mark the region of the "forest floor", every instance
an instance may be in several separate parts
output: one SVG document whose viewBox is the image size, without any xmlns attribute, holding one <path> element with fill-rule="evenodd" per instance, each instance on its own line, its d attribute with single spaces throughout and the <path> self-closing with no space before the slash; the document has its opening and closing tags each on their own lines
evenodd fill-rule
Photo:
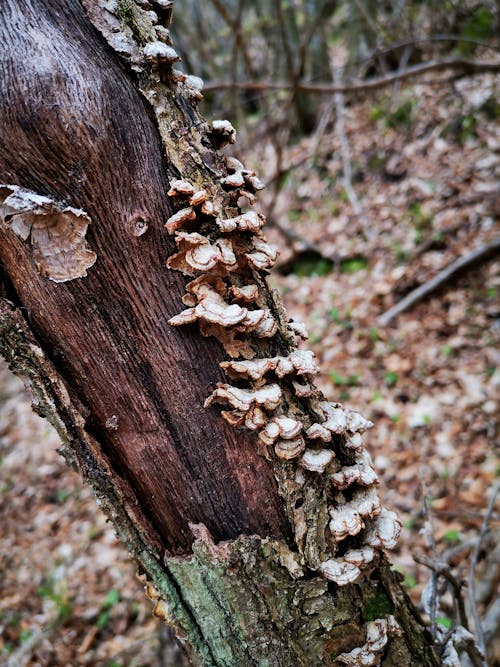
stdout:
<svg viewBox="0 0 500 667">
<path fill-rule="evenodd" d="M 500 152 L 500 131 L 494 78 L 485 74 L 438 87 L 406 86 L 392 99 L 385 92 L 344 108 L 345 133 L 351 148 L 352 184 L 364 214 L 356 215 L 341 180 L 340 140 L 334 126 L 283 150 L 280 174 L 262 194 L 260 207 L 276 223 L 317 248 L 305 252 L 271 226 L 267 235 L 282 251 L 272 281 L 284 296 L 289 315 L 304 320 L 310 333 L 309 342 L 321 365 L 319 385 L 328 399 L 348 404 L 376 423 L 365 438 L 380 478 L 385 503 L 398 511 L 404 525 L 399 547 L 391 556 L 417 605 L 429 580 L 429 570 L 413 561 L 413 554 L 446 558 L 458 577 L 467 577 L 471 557 L 500 468 L 498 455 L 500 368 L 500 275 L 498 259 L 482 262 L 383 327 L 377 318 L 412 288 L 427 281 L 450 262 L 498 236 Z M 13 667 L 65 667 L 75 665 L 106 667 L 163 667 L 179 664 L 167 632 L 156 624 L 132 563 L 76 474 L 65 467 L 56 450 L 59 441 L 49 425 L 31 412 L 29 399 L 20 382 L 0 366 L 0 663 Z M 490 518 L 491 535 L 483 541 L 477 573 L 479 609 L 482 614 L 493 604 L 499 581 L 500 550 L 493 537 L 500 529 L 500 511 L 497 506 Z M 272 143 L 250 142 L 238 152 L 265 177 L 275 173 L 276 161 Z M 449 624 L 452 600 L 445 595 L 438 613 L 441 624 Z"/>
</svg>

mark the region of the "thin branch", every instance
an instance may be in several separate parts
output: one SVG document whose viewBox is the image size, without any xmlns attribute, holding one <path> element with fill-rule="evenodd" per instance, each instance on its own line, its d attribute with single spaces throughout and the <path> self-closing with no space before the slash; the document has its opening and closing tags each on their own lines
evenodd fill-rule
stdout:
<svg viewBox="0 0 500 667">
<path fill-rule="evenodd" d="M 500 483 L 499 481 L 493 491 L 487 510 L 485 514 L 478 541 L 472 554 L 469 572 L 468 583 L 468 598 L 474 620 L 477 642 L 483 654 L 486 655 L 486 651 L 484 635 L 481 621 L 477 607 L 476 599 L 475 580 L 475 572 L 478 562 L 483 542 L 489 530 L 489 524 L 494 508 L 497 496 L 500 491 Z M 485 660 L 484 667 L 487 667 Z"/>
<path fill-rule="evenodd" d="M 207 82 L 204 87 L 205 92 L 227 89 L 234 87 L 245 90 L 284 90 L 292 88 L 297 91 L 313 93 L 337 93 L 358 92 L 382 88 L 395 82 L 424 74 L 431 71 L 442 71 L 448 69 L 458 70 L 465 74 L 474 74 L 500 71 L 500 62 L 475 61 L 462 58 L 458 59 L 447 59 L 440 61 L 431 61 L 411 66 L 404 70 L 380 77 L 376 77 L 365 81 L 358 81 L 354 80 L 341 85 L 337 85 L 329 83 L 314 83 L 297 81 L 292 83 L 288 82 L 261 81 L 229 82 Z"/>
<path fill-rule="evenodd" d="M 427 37 L 416 37 L 391 44 L 382 51 L 385 53 L 389 53 L 393 50 L 409 46 L 414 46 L 421 43 L 444 42 L 461 42 L 468 43 L 491 50 L 496 53 L 500 53 L 500 49 L 496 46 L 482 41 L 471 38 L 466 38 L 459 35 L 443 33 L 429 36 Z"/>
<path fill-rule="evenodd" d="M 431 577 L 430 584 L 431 588 L 429 604 L 430 621 L 431 623 L 430 631 L 433 638 L 435 641 L 437 635 L 436 628 L 436 620 L 438 604 L 437 595 L 437 586 L 438 578 L 436 569 L 431 568 Z M 437 552 L 435 536 L 435 529 L 430 507 L 429 497 L 425 494 L 424 499 L 424 511 L 427 518 L 427 522 L 428 526 L 427 535 L 428 546 L 430 547 L 434 563 L 437 559 Z"/>
<path fill-rule="evenodd" d="M 500 250 L 500 237 L 497 237 L 488 243 L 457 259 L 431 279 L 411 292 L 399 302 L 379 317 L 378 321 L 381 326 L 386 326 L 397 316 L 428 296 L 454 277 L 461 271 L 488 258 L 496 253 Z"/>
<path fill-rule="evenodd" d="M 336 9 L 337 5 L 335 0 L 324 0 L 319 10 L 313 18 L 305 31 L 305 33 L 299 47 L 299 64 L 297 69 L 298 73 L 303 71 L 309 46 L 314 35 L 317 30 L 327 18 Z"/>
<path fill-rule="evenodd" d="M 468 622 L 464 602 L 462 595 L 462 589 L 465 582 L 456 578 L 451 571 L 450 565 L 440 557 L 433 559 L 423 557 L 413 556 L 414 561 L 426 567 L 435 573 L 436 577 L 441 576 L 449 583 L 453 591 L 453 599 L 457 606 L 459 624 L 468 630 Z"/>
<path fill-rule="evenodd" d="M 343 186 L 351 204 L 354 212 L 363 231 L 366 240 L 371 241 L 374 239 L 374 228 L 365 216 L 359 200 L 352 184 L 352 171 L 349 142 L 345 131 L 344 120 L 344 97 L 342 92 L 336 92 L 334 96 L 336 111 L 336 131 L 339 137 L 341 148 L 343 179 Z M 337 69 L 333 73 L 334 81 L 337 86 L 341 86 L 341 71 Z"/>
</svg>

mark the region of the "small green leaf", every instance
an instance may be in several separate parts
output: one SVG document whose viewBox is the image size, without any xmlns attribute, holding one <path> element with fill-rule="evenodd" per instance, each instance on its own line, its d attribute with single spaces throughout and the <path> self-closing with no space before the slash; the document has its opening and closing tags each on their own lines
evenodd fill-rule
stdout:
<svg viewBox="0 0 500 667">
<path fill-rule="evenodd" d="M 350 274 L 357 272 L 361 270 L 365 270 L 368 266 L 368 260 L 365 258 L 360 256 L 360 257 L 351 258 L 351 259 L 342 260 L 340 264 L 340 269 L 341 273 L 345 273 Z"/>
<path fill-rule="evenodd" d="M 417 582 L 415 578 L 412 574 L 406 574 L 404 577 L 403 581 L 403 585 L 410 589 L 414 588 L 416 586 Z"/>
<path fill-rule="evenodd" d="M 444 535 L 444 539 L 449 543 L 453 544 L 461 541 L 461 537 L 460 533 L 456 530 L 448 530 Z"/>
<path fill-rule="evenodd" d="M 402 125 L 406 125 L 410 124 L 413 114 L 415 106 L 414 100 L 406 100 L 403 104 L 398 107 L 394 112 L 388 115 L 387 122 L 388 127 L 395 128 Z"/>
<path fill-rule="evenodd" d="M 453 621 L 449 618 L 445 616 L 441 616 L 443 617 L 437 617 L 436 620 L 437 623 L 446 629 L 450 629 L 453 625 Z"/>
<path fill-rule="evenodd" d="M 102 607 L 103 609 L 107 609 L 111 608 L 119 601 L 120 597 L 119 591 L 115 589 L 111 589 L 107 594 L 103 602 Z"/>
<path fill-rule="evenodd" d="M 96 626 L 101 630 L 105 628 L 107 625 L 110 619 L 110 611 L 108 610 L 103 610 L 99 615 L 96 622 Z"/>
<path fill-rule="evenodd" d="M 491 11 L 485 7 L 479 7 L 463 27 L 460 34 L 464 38 L 474 40 L 481 41 L 489 37 L 493 36 L 494 26 L 494 17 Z M 465 41 L 458 43 L 457 48 L 461 55 L 470 57 L 477 47 L 477 44 Z"/>
<path fill-rule="evenodd" d="M 331 272 L 333 268 L 333 262 L 313 252 L 303 252 L 300 256 L 293 264 L 290 269 L 290 272 L 300 277 L 319 276 L 324 276 Z"/>
<path fill-rule="evenodd" d="M 72 495 L 72 491 L 67 489 L 59 489 L 56 493 L 56 500 L 57 504 L 61 504 L 65 502 Z"/>
<path fill-rule="evenodd" d="M 343 321 L 340 315 L 340 311 L 336 308 L 332 308 L 328 313 L 328 317 L 333 321 L 339 324 Z"/>
<path fill-rule="evenodd" d="M 328 374 L 330 378 L 335 385 L 341 386 L 345 384 L 346 384 L 346 379 L 342 376 L 338 374 L 333 371 L 329 371 Z"/>
<path fill-rule="evenodd" d="M 384 375 L 384 379 L 387 385 L 387 386 L 391 387 L 396 385 L 398 381 L 398 373 L 393 371 L 389 371 Z"/>
</svg>

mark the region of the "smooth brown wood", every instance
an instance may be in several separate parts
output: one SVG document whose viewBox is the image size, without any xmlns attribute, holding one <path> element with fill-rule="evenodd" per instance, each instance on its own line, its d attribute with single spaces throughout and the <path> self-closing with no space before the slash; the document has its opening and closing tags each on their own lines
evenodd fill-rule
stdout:
<svg viewBox="0 0 500 667">
<path fill-rule="evenodd" d="M 147 524 L 151 523 L 164 547 L 172 554 L 187 553 L 193 540 L 187 523 L 204 523 L 217 540 L 232 538 L 242 533 L 281 537 L 287 533 L 274 481 L 266 461 L 257 455 L 254 436 L 227 426 L 216 409 L 204 410 L 203 401 L 223 376 L 218 364 L 225 355 L 215 340 L 202 338 L 195 328 L 174 329 L 166 323 L 180 308 L 185 280 L 177 273 L 166 269 L 165 262 L 174 246 L 162 227 L 170 212 L 166 194 L 169 178 L 174 176 L 147 106 L 116 57 L 86 19 L 80 4 L 72 0 L 4 0 L 0 14 L 0 94 L 0 183 L 16 184 L 86 211 L 93 220 L 86 238 L 98 257 L 87 277 L 58 285 L 38 276 L 28 245 L 0 227 L 0 260 L 16 294 L 15 300 L 74 397 L 84 406 L 88 431 L 94 436 Z M 134 236 L 136 222 L 146 221 L 149 229 L 142 237 Z M 117 417 L 117 430 L 106 428 L 106 420 Z"/>
</svg>

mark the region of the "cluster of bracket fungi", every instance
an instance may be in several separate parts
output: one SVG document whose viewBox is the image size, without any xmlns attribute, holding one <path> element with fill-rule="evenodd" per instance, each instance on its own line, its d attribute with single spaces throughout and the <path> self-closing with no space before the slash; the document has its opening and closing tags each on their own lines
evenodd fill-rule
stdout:
<svg viewBox="0 0 500 667">
<path fill-rule="evenodd" d="M 307 565 L 338 585 L 356 583 L 372 567 L 379 549 L 394 547 L 400 533 L 400 524 L 395 513 L 383 507 L 376 491 L 377 478 L 368 453 L 363 447 L 361 434 L 373 425 L 358 413 L 339 404 L 324 401 L 312 381 L 318 369 L 313 352 L 297 348 L 297 338 L 307 338 L 303 325 L 284 318 L 275 304 L 270 302 L 265 278 L 278 254 L 261 233 L 265 218 L 249 208 L 256 202 L 255 193 L 264 186 L 255 173 L 233 157 L 224 156 L 225 168 L 217 193 L 211 193 L 214 184 L 196 185 L 184 177 L 171 181 L 168 196 L 173 199 L 175 213 L 166 222 L 165 228 L 175 239 L 178 251 L 168 259 L 167 266 L 192 278 L 183 297 L 184 309 L 169 321 L 174 327 L 198 322 L 202 335 L 217 337 L 231 359 L 220 364 L 231 383 L 220 383 L 205 403 L 206 408 L 215 403 L 223 404 L 222 417 L 235 427 L 243 427 L 257 433 L 259 452 L 268 458 L 288 462 L 295 466 L 295 484 L 299 488 L 307 483 L 307 476 L 325 475 L 330 519 L 327 555 L 321 562 Z M 202 81 L 172 68 L 179 58 L 170 44 L 155 40 L 144 48 L 144 54 L 154 68 L 162 69 L 161 80 L 169 79 L 181 86 L 194 104 L 201 98 Z M 215 150 L 235 142 L 236 131 L 228 120 L 215 120 L 207 132 Z M 262 356 L 262 349 L 273 350 L 275 356 Z M 296 539 L 300 551 L 300 529 L 295 525 Z"/>
</svg>

